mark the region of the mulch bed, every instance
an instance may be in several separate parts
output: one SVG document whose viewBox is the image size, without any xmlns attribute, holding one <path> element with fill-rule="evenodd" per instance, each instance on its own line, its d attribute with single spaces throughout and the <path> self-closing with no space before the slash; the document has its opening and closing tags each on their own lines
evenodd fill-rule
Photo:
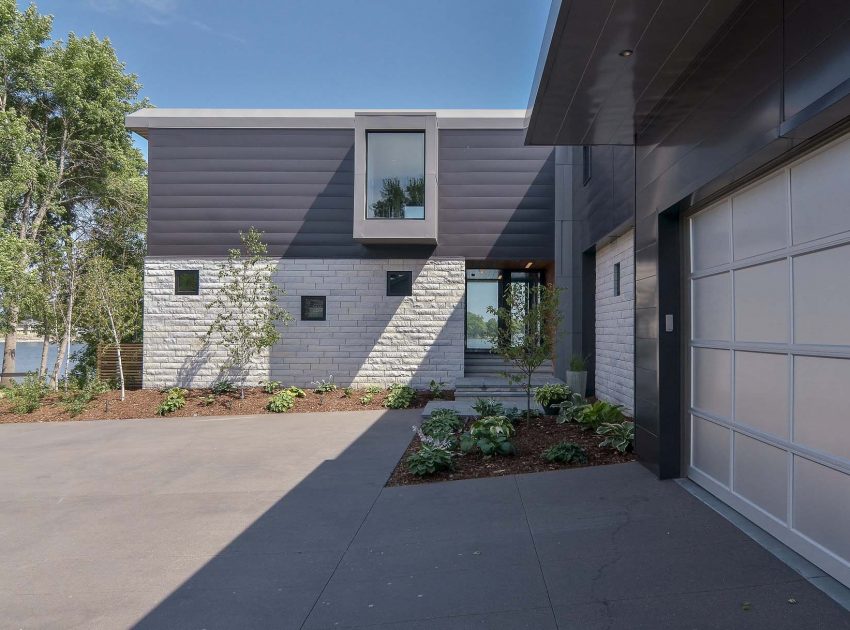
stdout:
<svg viewBox="0 0 850 630">
<path fill-rule="evenodd" d="M 416 476 L 408 472 L 405 462 L 407 456 L 419 449 L 420 441 L 416 434 L 387 482 L 387 486 L 409 485 L 454 480 L 490 477 L 628 462 L 636 459 L 632 453 L 621 454 L 613 449 L 598 447 L 603 438 L 590 431 L 581 431 L 577 424 L 558 424 L 553 416 L 545 416 L 529 421 L 522 420 L 517 425 L 517 432 L 513 439 L 517 454 L 510 456 L 497 456 L 485 457 L 479 452 L 457 454 L 454 460 L 454 470 L 423 477 Z M 587 450 L 588 464 L 567 464 L 551 463 L 543 458 L 542 452 L 561 441 L 575 442 Z"/>
<path fill-rule="evenodd" d="M 0 399 L 0 424 L 11 423 L 46 422 L 77 420 L 132 419 L 156 417 L 156 411 L 165 396 L 164 392 L 154 389 L 128 391 L 122 403 L 119 391 L 111 391 L 101 395 L 91 402 L 85 411 L 74 417 L 70 416 L 57 395 L 51 394 L 44 399 L 38 410 L 28 414 L 15 414 L 10 411 L 10 402 Z M 271 397 L 261 388 L 247 388 L 244 401 L 236 394 L 217 395 L 211 405 L 204 400 L 212 393 L 209 389 L 190 389 L 186 399 L 186 405 L 181 409 L 167 415 L 166 418 L 180 418 L 204 416 L 271 414 L 265 407 Z M 355 389 L 348 398 L 341 388 L 333 392 L 318 394 L 310 390 L 305 390 L 306 398 L 296 398 L 294 407 L 285 413 L 377 410 L 382 408 L 387 394 L 386 390 L 375 395 L 372 401 L 364 406 L 359 399 L 366 394 L 366 389 Z M 420 390 L 411 408 L 421 408 L 431 399 L 430 392 Z"/>
</svg>

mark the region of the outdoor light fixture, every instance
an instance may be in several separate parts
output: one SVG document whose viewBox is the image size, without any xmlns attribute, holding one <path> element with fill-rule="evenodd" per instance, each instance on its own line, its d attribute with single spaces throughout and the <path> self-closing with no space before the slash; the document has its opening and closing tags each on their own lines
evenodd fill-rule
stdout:
<svg viewBox="0 0 850 630">
<path fill-rule="evenodd" d="M 629 57 L 633 55 L 634 51 L 630 49 L 624 49 L 618 54 L 622 57 Z"/>
<path fill-rule="evenodd" d="M 529 269 L 531 268 L 533 264 L 532 262 L 528 262 L 525 266 L 525 269 Z"/>
</svg>

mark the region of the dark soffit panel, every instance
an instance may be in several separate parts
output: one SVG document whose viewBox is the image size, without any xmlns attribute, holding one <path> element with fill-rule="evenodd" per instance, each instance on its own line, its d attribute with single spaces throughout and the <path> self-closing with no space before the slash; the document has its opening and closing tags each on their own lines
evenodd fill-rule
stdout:
<svg viewBox="0 0 850 630">
<path fill-rule="evenodd" d="M 526 143 L 554 145 L 609 144 L 633 145 L 635 132 L 739 5 L 741 0 L 554 0 L 531 97 Z M 620 55 L 625 50 L 634 52 L 629 56 Z"/>
</svg>

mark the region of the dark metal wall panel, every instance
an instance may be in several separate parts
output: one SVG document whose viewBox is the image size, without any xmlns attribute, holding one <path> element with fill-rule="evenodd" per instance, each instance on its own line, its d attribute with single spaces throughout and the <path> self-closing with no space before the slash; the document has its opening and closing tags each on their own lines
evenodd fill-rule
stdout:
<svg viewBox="0 0 850 630">
<path fill-rule="evenodd" d="M 365 246 L 353 240 L 354 132 L 349 129 L 152 129 L 149 134 L 149 201 L 148 254 L 158 256 L 223 255 L 239 242 L 238 232 L 252 226 L 264 231 L 271 254 L 286 257 L 391 257 L 462 256 L 475 259 L 551 260 L 553 256 L 554 184 L 554 152 L 552 148 L 523 146 L 523 130 L 441 130 L 440 135 L 439 197 L 440 207 L 439 246 Z"/>
</svg>

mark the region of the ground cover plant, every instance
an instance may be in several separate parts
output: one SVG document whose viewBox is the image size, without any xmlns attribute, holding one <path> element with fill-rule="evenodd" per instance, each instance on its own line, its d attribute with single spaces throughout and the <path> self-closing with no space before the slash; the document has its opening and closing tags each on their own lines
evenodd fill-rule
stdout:
<svg viewBox="0 0 850 630">
<path fill-rule="evenodd" d="M 58 392 L 46 388 L 41 395 L 31 388 L 30 399 L 40 397 L 37 407 L 34 403 L 18 406 L 20 413 L 13 412 L 13 403 L 19 401 L 12 388 L 0 388 L 0 423 L 46 422 L 78 420 L 153 418 L 164 400 L 164 392 L 156 389 L 128 390 L 124 401 L 120 400 L 120 391 L 113 389 L 100 393 L 100 387 L 90 383 L 86 392 L 81 385 L 94 377 L 90 375 L 84 378 L 61 382 Z M 269 385 L 264 382 L 261 386 L 246 387 L 244 400 L 238 391 L 226 394 L 214 394 L 210 388 L 186 388 L 185 406 L 166 412 L 170 418 L 274 413 L 267 410 L 270 394 L 265 391 Z M 366 388 L 351 387 L 349 396 L 341 389 L 318 394 L 309 389 L 291 388 L 281 385 L 273 393 L 286 390 L 296 398 L 289 413 L 344 411 L 385 410 L 384 402 L 390 392 L 377 385 Z M 409 408 L 421 408 L 432 398 L 427 388 L 416 392 Z M 454 396 L 450 389 L 444 394 L 448 399 Z M 360 401 L 363 396 L 368 398 L 365 404 Z"/>
<path fill-rule="evenodd" d="M 277 413 L 285 412 L 291 409 L 294 405 L 296 396 L 287 390 L 282 390 L 275 393 L 269 400 L 267 404 L 267 409 L 272 412 Z"/>
<path fill-rule="evenodd" d="M 399 384 L 393 384 L 388 389 L 388 394 L 383 406 L 392 409 L 406 409 L 411 405 L 416 395 L 415 390 L 407 385 Z"/>
<path fill-rule="evenodd" d="M 621 453 L 631 450 L 634 442 L 634 422 L 626 420 L 618 423 L 603 423 L 597 428 L 596 434 L 605 437 L 599 446 L 612 448 Z"/>
<path fill-rule="evenodd" d="M 546 384 L 536 388 L 535 393 L 535 400 L 543 407 L 544 411 L 547 415 L 553 415 L 557 413 L 557 405 L 565 401 L 569 400 L 573 393 L 571 389 L 565 384 Z"/>
<path fill-rule="evenodd" d="M 156 414 L 162 416 L 167 415 L 184 407 L 186 403 L 186 397 L 188 391 L 178 387 L 167 389 L 165 397 L 157 409 Z"/>
</svg>

